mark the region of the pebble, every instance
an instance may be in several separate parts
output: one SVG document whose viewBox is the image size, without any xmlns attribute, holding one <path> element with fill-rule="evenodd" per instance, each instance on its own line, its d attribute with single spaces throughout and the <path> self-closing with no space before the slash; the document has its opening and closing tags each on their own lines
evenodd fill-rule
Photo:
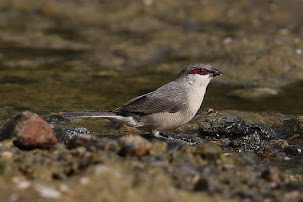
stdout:
<svg viewBox="0 0 303 202">
<path fill-rule="evenodd" d="M 2 158 L 11 159 L 13 157 L 13 153 L 9 151 L 6 151 L 2 152 L 1 156 Z"/>
<path fill-rule="evenodd" d="M 27 189 L 31 184 L 29 181 L 21 179 L 18 177 L 13 177 L 12 180 L 16 185 L 17 188 L 20 189 Z"/>
<path fill-rule="evenodd" d="M 121 147 L 120 151 L 118 153 L 119 155 L 124 156 L 135 156 L 140 157 L 149 154 L 151 147 L 152 146 L 150 142 L 144 138 L 138 135 L 132 135 L 130 136 L 124 136 L 119 139 L 119 143 Z"/>
<path fill-rule="evenodd" d="M 58 191 L 54 188 L 48 187 L 40 184 L 36 184 L 35 187 L 36 191 L 38 191 L 40 193 L 41 197 L 46 198 L 57 199 L 61 197 L 61 192 Z"/>
<path fill-rule="evenodd" d="M 13 126 L 12 132 L 16 138 L 13 143 L 18 147 L 22 149 L 30 149 L 34 148 L 49 149 L 53 148 L 57 144 L 57 139 L 54 132 L 46 122 L 40 117 L 36 114 L 28 111 L 21 113 L 17 115 L 11 120 L 14 127 Z"/>
<path fill-rule="evenodd" d="M 274 167 L 272 167 L 262 172 L 261 177 L 262 175 L 262 178 L 269 182 L 273 183 L 275 182 L 279 182 L 283 180 L 284 178 L 284 177 L 281 172 L 280 172 L 278 168 Z"/>
</svg>

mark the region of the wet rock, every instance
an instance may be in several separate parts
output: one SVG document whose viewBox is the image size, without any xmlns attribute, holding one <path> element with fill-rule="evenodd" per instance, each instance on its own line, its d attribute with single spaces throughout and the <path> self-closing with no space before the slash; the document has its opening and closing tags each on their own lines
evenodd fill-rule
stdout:
<svg viewBox="0 0 303 202">
<path fill-rule="evenodd" d="M 293 146 L 288 146 L 284 148 L 283 153 L 284 151 L 287 155 L 294 156 L 303 156 L 303 146 L 299 146 L 291 145 Z"/>
<path fill-rule="evenodd" d="M 259 135 L 260 134 L 255 133 L 254 134 L 243 136 L 231 141 L 229 145 L 229 146 L 233 148 L 237 151 L 239 152 L 246 151 L 254 151 L 258 149 L 261 145 L 261 139 Z"/>
<path fill-rule="evenodd" d="M 199 130 L 201 134 L 218 138 L 217 143 L 223 147 L 225 151 L 228 151 L 228 146 L 239 152 L 246 151 L 257 151 L 261 147 L 267 142 L 277 137 L 273 129 L 267 125 L 263 123 L 254 123 L 248 118 L 249 121 L 244 120 L 242 117 L 236 116 L 230 116 L 223 114 L 216 114 L 214 115 L 208 116 L 200 118 L 199 125 Z"/>
<path fill-rule="evenodd" d="M 287 120 L 283 121 L 283 122 L 282 126 L 276 129 L 277 133 L 278 134 L 280 138 L 287 138 L 297 134 L 302 137 L 303 135 L 303 116 L 297 116 L 297 117 Z"/>
<path fill-rule="evenodd" d="M 64 117 L 58 114 L 52 114 L 50 115 L 45 117 L 44 119 L 47 123 L 52 124 L 62 124 L 71 123 L 71 119 Z"/>
<path fill-rule="evenodd" d="M 199 130 L 202 135 L 222 136 L 224 137 L 235 138 L 248 135 L 254 134 L 258 134 L 261 138 L 262 139 L 271 139 L 275 137 L 276 136 L 274 131 L 268 126 L 264 124 L 258 123 L 254 124 L 246 123 L 244 119 L 238 116 L 235 117 L 231 116 L 216 116 L 212 117 L 208 117 L 202 118 L 202 119 L 199 124 Z"/>
<path fill-rule="evenodd" d="M 57 138 L 60 143 L 63 143 L 67 145 L 70 144 L 71 140 L 73 140 L 75 137 L 80 136 L 86 135 L 90 134 L 91 131 L 90 131 L 86 128 L 81 127 L 77 128 L 61 128 L 61 127 L 57 125 L 52 125 L 52 124 L 50 125 L 54 131 Z"/>
<path fill-rule="evenodd" d="M 56 125 L 52 125 L 52 123 L 50 126 L 53 130 L 55 134 L 58 141 L 58 142 L 66 144 L 68 144 L 68 143 L 71 139 L 69 137 L 66 133 L 66 131 L 62 128 Z"/>
<path fill-rule="evenodd" d="M 234 135 L 235 136 L 241 136 L 245 134 L 244 132 L 244 128 L 246 124 L 244 120 L 240 117 L 226 117 L 228 116 L 220 118 L 214 117 L 207 117 L 201 120 L 200 124 L 199 125 L 199 130 L 202 135 L 211 135 L 215 136 L 217 135 L 221 136 L 223 135 L 230 136 Z"/>
<path fill-rule="evenodd" d="M 26 111 L 17 115 L 2 126 L 0 134 L 2 140 L 9 137 L 15 137 L 14 144 L 18 147 L 22 149 L 29 149 L 36 148 L 49 149 L 55 146 L 57 142 L 57 139 L 54 132 L 46 122 L 36 114 L 28 111 Z"/>
<path fill-rule="evenodd" d="M 126 136 L 122 137 L 119 139 L 119 143 L 121 147 L 120 151 L 118 153 L 119 155 L 124 156 L 135 156 L 140 157 L 149 154 L 151 148 L 151 144 L 149 141 L 142 137 L 137 135 L 134 135 L 130 136 Z"/>
<path fill-rule="evenodd" d="M 101 138 L 96 136 L 90 135 L 86 135 L 82 136 L 77 136 L 69 142 L 68 146 L 70 149 L 73 148 L 81 146 L 86 148 L 89 151 L 94 151 L 99 150 L 111 152 L 117 152 L 120 147 L 117 141 L 112 139 L 106 138 Z"/>
<path fill-rule="evenodd" d="M 86 128 L 80 127 L 82 128 L 80 128 L 64 129 L 69 139 L 72 139 L 76 137 L 76 136 L 80 136 L 90 134 L 91 131 Z"/>
</svg>

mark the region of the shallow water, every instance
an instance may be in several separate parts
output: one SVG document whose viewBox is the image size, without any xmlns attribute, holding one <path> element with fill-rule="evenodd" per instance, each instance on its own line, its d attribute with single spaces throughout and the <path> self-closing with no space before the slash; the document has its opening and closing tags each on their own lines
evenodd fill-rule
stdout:
<svg viewBox="0 0 303 202">
<path fill-rule="evenodd" d="M 19 60 L 26 59 L 30 61 L 23 66 L 10 67 L 8 66 L 1 66 L 0 73 L 0 81 L 1 87 L 0 92 L 1 98 L 0 102 L 1 110 L 0 120 L 2 121 L 23 110 L 30 110 L 42 115 L 64 111 L 89 110 L 114 109 L 133 97 L 151 91 L 164 84 L 174 79 L 179 69 L 173 72 L 165 71 L 155 71 L 150 68 L 113 70 L 104 68 L 87 66 L 87 67 L 66 65 L 71 60 L 78 56 L 81 52 L 73 51 L 33 49 L 27 48 L 20 48 L 7 44 L 1 46 L 0 50 L 5 57 L 11 57 Z M 298 114 L 303 113 L 303 107 L 302 103 L 303 93 L 303 82 L 299 83 L 295 83 L 284 87 L 278 95 L 254 99 L 246 99 L 230 96 L 232 90 L 243 88 L 242 86 L 233 86 L 221 83 L 219 79 L 215 78 L 209 86 L 201 109 L 213 108 L 218 110 L 227 109 L 231 109 L 247 111 L 268 112 L 278 112 L 286 114 Z"/>
<path fill-rule="evenodd" d="M 70 51 L 40 50 L 16 48 L 10 46 L 2 47 L 0 51 L 4 53 L 5 57 L 28 58 L 32 60 L 35 66 L 29 63 L 26 67 L 14 67 L 16 68 L 2 66 L 0 71 L 1 97 L 0 104 L 2 111 L 1 116 L 1 120 L 6 119 L 18 112 L 25 110 L 29 110 L 34 111 L 42 115 L 64 111 L 87 110 L 114 109 L 133 97 L 153 90 L 162 85 L 174 79 L 178 70 L 174 72 L 158 71 L 154 71 L 150 68 L 113 70 L 96 67 L 83 67 L 67 66 L 68 61 L 76 57 L 81 53 Z M 225 109 L 231 109 L 247 111 L 268 112 L 279 112 L 287 114 L 298 114 L 303 113 L 303 107 L 302 103 L 303 93 L 303 82 L 299 83 L 295 83 L 284 87 L 278 95 L 254 99 L 244 99 L 228 95 L 232 90 L 242 88 L 241 86 L 233 86 L 221 83 L 216 77 L 209 86 L 201 109 L 213 108 L 218 110 Z M 49 60 L 56 58 L 58 60 L 50 63 L 52 64 L 44 64 Z M 37 65 L 36 60 L 42 61 Z"/>
</svg>

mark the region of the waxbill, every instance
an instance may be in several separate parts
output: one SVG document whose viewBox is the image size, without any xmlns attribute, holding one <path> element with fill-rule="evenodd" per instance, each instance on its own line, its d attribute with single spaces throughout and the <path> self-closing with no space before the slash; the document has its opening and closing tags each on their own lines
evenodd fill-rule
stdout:
<svg viewBox="0 0 303 202">
<path fill-rule="evenodd" d="M 65 112 L 60 115 L 66 117 L 99 118 L 105 118 L 118 123 L 137 128 L 144 131 L 152 133 L 154 136 L 159 137 L 159 133 L 173 130 L 186 123 L 192 119 L 199 109 L 202 103 L 209 82 L 216 76 L 222 75 L 222 73 L 208 64 L 192 64 L 181 71 L 175 80 L 170 82 L 151 92 L 134 98 L 129 101 L 122 106 L 112 111 L 94 111 L 72 112 Z"/>
</svg>

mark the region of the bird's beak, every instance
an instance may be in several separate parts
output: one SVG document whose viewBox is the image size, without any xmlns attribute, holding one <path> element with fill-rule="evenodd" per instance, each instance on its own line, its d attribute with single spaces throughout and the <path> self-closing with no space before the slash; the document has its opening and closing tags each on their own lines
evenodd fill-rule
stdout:
<svg viewBox="0 0 303 202">
<path fill-rule="evenodd" d="M 216 69 L 212 67 L 211 66 L 210 72 L 212 77 L 218 76 L 222 75 L 222 73 Z"/>
</svg>

